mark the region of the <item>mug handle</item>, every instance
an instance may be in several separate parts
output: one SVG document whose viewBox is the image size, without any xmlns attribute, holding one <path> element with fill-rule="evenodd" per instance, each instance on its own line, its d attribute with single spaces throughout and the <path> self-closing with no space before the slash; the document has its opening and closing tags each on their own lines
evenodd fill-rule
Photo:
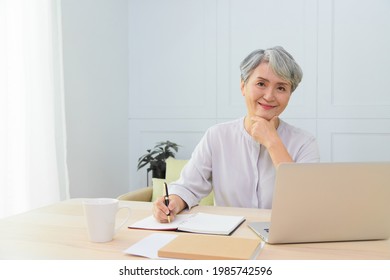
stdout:
<svg viewBox="0 0 390 280">
<path fill-rule="evenodd" d="M 128 215 L 127 216 L 124 220 L 119 226 L 115 228 L 115 234 L 117 234 L 120 229 L 121 228 L 123 227 L 125 223 L 129 220 L 131 211 L 132 210 L 128 207 L 119 207 L 117 211 L 117 214 L 120 210 L 125 209 L 128 211 Z"/>
</svg>

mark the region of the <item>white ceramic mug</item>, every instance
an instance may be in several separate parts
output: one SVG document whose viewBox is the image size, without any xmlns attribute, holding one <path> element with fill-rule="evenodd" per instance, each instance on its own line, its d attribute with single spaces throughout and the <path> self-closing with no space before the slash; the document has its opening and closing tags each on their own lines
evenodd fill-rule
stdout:
<svg viewBox="0 0 390 280">
<path fill-rule="evenodd" d="M 92 198 L 90 199 L 85 199 L 83 202 L 84 211 L 86 218 L 87 226 L 90 240 L 93 242 L 108 242 L 112 240 L 114 236 L 118 231 L 128 220 L 130 216 L 130 208 L 126 207 L 119 207 L 119 200 L 111 198 Z M 115 227 L 116 216 L 119 210 L 127 208 L 128 214 L 125 219 L 119 226 Z"/>
</svg>

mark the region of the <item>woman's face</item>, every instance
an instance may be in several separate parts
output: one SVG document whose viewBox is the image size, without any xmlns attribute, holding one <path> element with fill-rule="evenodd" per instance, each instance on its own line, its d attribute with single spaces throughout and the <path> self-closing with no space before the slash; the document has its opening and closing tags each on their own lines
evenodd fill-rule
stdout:
<svg viewBox="0 0 390 280">
<path fill-rule="evenodd" d="M 271 119 L 275 116 L 279 116 L 285 109 L 289 101 L 291 94 L 291 86 L 289 82 L 282 79 L 273 72 L 268 63 L 263 62 L 256 68 L 245 83 L 241 80 L 241 88 L 242 94 L 245 98 L 247 107 L 248 117 L 257 116 L 261 117 L 267 120 Z"/>
</svg>

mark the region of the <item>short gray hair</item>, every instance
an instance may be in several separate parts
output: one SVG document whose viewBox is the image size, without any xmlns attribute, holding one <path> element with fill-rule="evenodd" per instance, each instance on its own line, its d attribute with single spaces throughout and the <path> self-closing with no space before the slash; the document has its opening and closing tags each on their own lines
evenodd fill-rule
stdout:
<svg viewBox="0 0 390 280">
<path fill-rule="evenodd" d="M 241 78 L 244 83 L 246 83 L 248 79 L 253 72 L 255 68 L 263 62 L 269 63 L 270 66 L 274 73 L 284 80 L 290 82 L 291 86 L 291 93 L 295 90 L 302 79 L 303 74 L 301 68 L 295 61 L 291 54 L 289 54 L 283 47 L 278 46 L 264 50 L 259 49 L 252 52 L 241 62 L 240 66 L 241 74 Z"/>
</svg>

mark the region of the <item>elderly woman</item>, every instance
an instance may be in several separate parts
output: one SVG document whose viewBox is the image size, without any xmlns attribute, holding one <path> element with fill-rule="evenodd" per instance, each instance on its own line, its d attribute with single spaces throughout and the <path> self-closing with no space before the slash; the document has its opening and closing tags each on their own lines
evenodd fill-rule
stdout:
<svg viewBox="0 0 390 280">
<path fill-rule="evenodd" d="M 272 200 L 275 177 L 275 170 L 280 163 L 293 162 L 319 162 L 319 156 L 318 148 L 315 138 L 306 132 L 287 123 L 280 119 L 279 115 L 284 111 L 290 99 L 292 92 L 296 89 L 302 78 L 302 71 L 291 55 L 281 47 L 276 47 L 263 50 L 256 50 L 249 54 L 241 63 L 241 91 L 246 103 L 247 111 L 246 116 L 236 120 L 219 124 L 209 128 L 193 152 L 191 159 L 183 169 L 179 180 L 169 185 L 169 204 L 167 208 L 162 197 L 154 203 L 153 213 L 156 219 L 161 222 L 167 222 L 167 214 L 170 213 L 170 220 L 174 219 L 175 215 L 184 209 L 193 207 L 204 197 L 214 190 L 215 204 L 219 206 L 249 207 L 256 208 L 272 208 Z"/>
</svg>

